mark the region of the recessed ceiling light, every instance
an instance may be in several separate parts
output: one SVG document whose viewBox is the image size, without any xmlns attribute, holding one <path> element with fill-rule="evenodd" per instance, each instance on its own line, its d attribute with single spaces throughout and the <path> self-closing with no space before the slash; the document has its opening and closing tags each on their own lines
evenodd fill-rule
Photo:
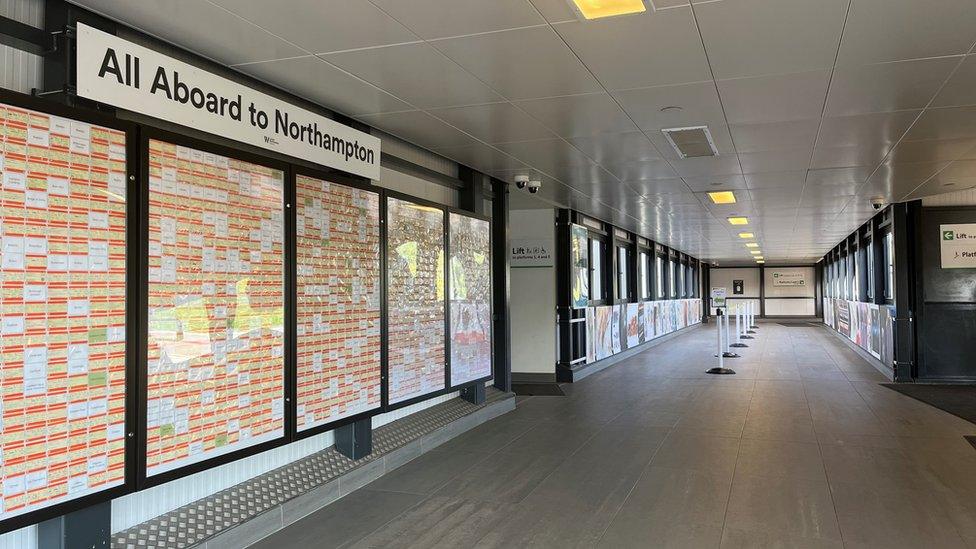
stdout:
<svg viewBox="0 0 976 549">
<path fill-rule="evenodd" d="M 760 255 L 761 256 L 755 256 L 757 257 L 753 258 L 757 260 L 757 262 L 762 262 L 764 261 L 764 257 Z"/>
<path fill-rule="evenodd" d="M 746 246 L 750 248 L 757 248 L 759 247 L 758 243 L 752 242 L 748 242 L 750 243 L 746 243 Z"/>
<path fill-rule="evenodd" d="M 745 217 L 734 216 L 736 217 L 729 217 L 727 218 L 730 224 L 735 225 L 747 225 L 749 220 Z"/>
<path fill-rule="evenodd" d="M 760 259 L 755 262 L 758 264 L 764 264 L 765 262 L 765 261 Z"/>
<path fill-rule="evenodd" d="M 645 12 L 647 8 L 642 0 L 572 0 L 572 2 L 583 17 L 589 20 L 622 15 Z"/>
<path fill-rule="evenodd" d="M 734 193 L 731 191 L 715 191 L 707 193 L 712 202 L 716 204 L 732 204 L 736 203 L 736 199 Z"/>
<path fill-rule="evenodd" d="M 754 255 L 758 255 L 762 253 L 761 250 L 750 250 L 750 253 Z"/>
<path fill-rule="evenodd" d="M 739 232 L 738 236 L 743 239 L 751 239 L 755 237 L 753 233 L 749 232 Z"/>
</svg>

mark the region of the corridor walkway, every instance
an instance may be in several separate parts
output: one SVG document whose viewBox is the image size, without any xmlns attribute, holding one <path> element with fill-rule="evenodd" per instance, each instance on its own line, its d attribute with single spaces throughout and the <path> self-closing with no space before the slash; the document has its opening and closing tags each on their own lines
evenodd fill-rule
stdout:
<svg viewBox="0 0 976 549">
<path fill-rule="evenodd" d="M 962 436 L 976 434 L 976 426 L 878 385 L 882 377 L 826 329 L 763 323 L 741 358 L 730 361 L 739 374 L 722 378 L 702 373 L 713 364 L 714 327 L 694 330 L 566 388 L 567 396 L 521 398 L 516 411 L 489 422 L 257 544 L 261 548 L 374 547 L 824 547 L 976 547 L 976 450 Z"/>
</svg>

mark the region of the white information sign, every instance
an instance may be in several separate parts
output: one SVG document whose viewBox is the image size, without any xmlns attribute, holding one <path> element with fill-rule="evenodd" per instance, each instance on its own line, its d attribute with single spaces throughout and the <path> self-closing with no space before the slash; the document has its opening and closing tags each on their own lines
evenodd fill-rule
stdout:
<svg viewBox="0 0 976 549">
<path fill-rule="evenodd" d="M 553 258 L 552 251 L 553 243 L 551 239 L 512 239 L 510 246 L 510 265 L 512 268 L 527 267 L 548 267 L 553 266 Z"/>
<path fill-rule="evenodd" d="M 711 296 L 712 306 L 718 308 L 726 307 L 727 288 L 725 287 L 713 287 L 711 290 Z"/>
<path fill-rule="evenodd" d="M 780 287 L 807 287 L 806 273 L 801 271 L 772 271 L 772 285 Z"/>
<path fill-rule="evenodd" d="M 959 268 L 976 268 L 976 224 L 946 224 L 940 226 L 941 260 L 942 269 Z"/>
<path fill-rule="evenodd" d="M 380 178 L 380 140 L 373 136 L 178 60 L 80 23 L 77 27 L 77 94 L 83 97 L 193 128 L 255 146 L 376 180 Z"/>
</svg>

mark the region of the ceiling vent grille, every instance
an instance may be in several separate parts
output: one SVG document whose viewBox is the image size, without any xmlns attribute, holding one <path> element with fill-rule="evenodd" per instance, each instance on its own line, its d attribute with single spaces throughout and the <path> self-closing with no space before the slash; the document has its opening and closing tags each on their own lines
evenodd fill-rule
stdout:
<svg viewBox="0 0 976 549">
<path fill-rule="evenodd" d="M 711 135 L 707 126 L 664 129 L 662 131 L 670 144 L 681 158 L 709 157 L 718 155 Z"/>
</svg>

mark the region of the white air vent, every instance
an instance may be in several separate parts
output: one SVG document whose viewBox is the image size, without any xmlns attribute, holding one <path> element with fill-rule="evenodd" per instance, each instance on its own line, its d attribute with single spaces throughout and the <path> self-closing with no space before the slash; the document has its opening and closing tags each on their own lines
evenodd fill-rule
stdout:
<svg viewBox="0 0 976 549">
<path fill-rule="evenodd" d="M 661 130 L 664 134 L 670 144 L 681 158 L 706 157 L 717 156 L 718 154 L 711 135 L 707 126 L 699 126 L 697 127 L 674 128 Z"/>
</svg>

